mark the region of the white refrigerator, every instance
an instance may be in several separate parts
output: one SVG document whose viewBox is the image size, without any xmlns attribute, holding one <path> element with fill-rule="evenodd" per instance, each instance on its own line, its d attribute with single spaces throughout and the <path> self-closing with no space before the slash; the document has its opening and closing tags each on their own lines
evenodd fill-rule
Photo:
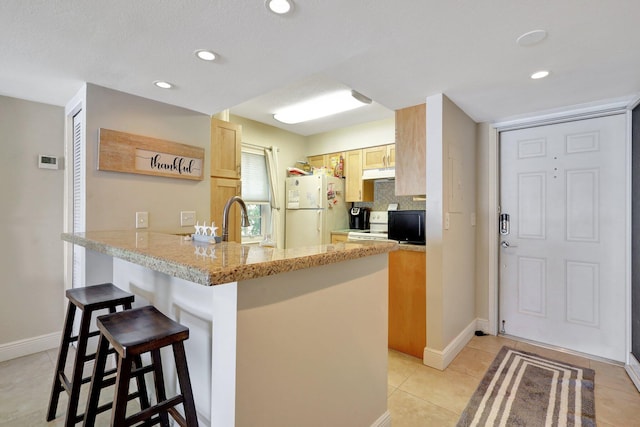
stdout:
<svg viewBox="0 0 640 427">
<path fill-rule="evenodd" d="M 348 228 L 348 211 L 344 198 L 344 183 L 343 179 L 325 175 L 286 177 L 285 194 L 286 199 L 285 234 L 285 249 L 325 244 L 331 244 L 331 230 L 343 230 Z"/>
</svg>

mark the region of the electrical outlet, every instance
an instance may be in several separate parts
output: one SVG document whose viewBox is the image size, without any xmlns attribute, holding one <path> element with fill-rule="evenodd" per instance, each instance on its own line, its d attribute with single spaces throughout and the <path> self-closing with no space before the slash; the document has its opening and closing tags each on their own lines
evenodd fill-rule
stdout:
<svg viewBox="0 0 640 427">
<path fill-rule="evenodd" d="M 196 212 L 194 211 L 181 211 L 180 214 L 180 225 L 184 227 L 185 226 L 194 226 L 196 221 Z"/>
<path fill-rule="evenodd" d="M 149 221 L 148 212 L 136 212 L 136 228 L 139 229 L 144 228 L 148 228 L 149 224 Z"/>
</svg>

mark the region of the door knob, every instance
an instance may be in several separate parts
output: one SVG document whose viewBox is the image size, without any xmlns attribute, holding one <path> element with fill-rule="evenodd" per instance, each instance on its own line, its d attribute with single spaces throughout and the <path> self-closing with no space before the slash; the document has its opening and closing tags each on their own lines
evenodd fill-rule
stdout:
<svg viewBox="0 0 640 427">
<path fill-rule="evenodd" d="M 517 247 L 517 245 L 513 245 L 511 244 L 507 241 L 502 241 L 500 244 L 502 248 L 510 248 Z"/>
</svg>

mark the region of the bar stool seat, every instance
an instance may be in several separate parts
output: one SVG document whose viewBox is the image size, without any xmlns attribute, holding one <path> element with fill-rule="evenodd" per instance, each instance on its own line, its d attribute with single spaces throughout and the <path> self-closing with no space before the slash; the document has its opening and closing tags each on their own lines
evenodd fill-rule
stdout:
<svg viewBox="0 0 640 427">
<path fill-rule="evenodd" d="M 110 283 L 70 289 L 66 291 L 68 306 L 53 382 L 47 417 L 47 421 L 52 421 L 55 417 L 61 391 L 66 391 L 69 397 L 67 408 L 65 426 L 72 426 L 83 420 L 83 414 L 77 414 L 81 386 L 91 380 L 91 376 L 82 377 L 85 363 L 95 359 L 96 353 L 86 354 L 89 337 L 99 336 L 99 331 L 90 332 L 92 314 L 98 310 L 108 309 L 110 313 L 115 313 L 120 306 L 124 310 L 130 310 L 134 299 L 134 295 L 126 292 Z M 74 342 L 78 344 L 71 379 L 70 381 L 64 371 L 67 360 L 69 345 Z M 130 398 L 140 397 L 141 406 L 145 407 L 149 406 L 144 378 L 138 377 L 138 392 Z M 76 310 L 82 311 L 78 335 L 73 336 L 73 327 Z M 115 382 L 115 378 L 104 382 L 105 387 Z M 115 370 L 106 372 L 106 376 L 112 374 Z M 100 412 L 110 408 L 102 407 Z"/>
<path fill-rule="evenodd" d="M 153 425 L 159 423 L 164 426 L 168 426 L 168 413 L 182 426 L 196 427 L 198 423 L 183 343 L 189 336 L 189 329 L 167 317 L 151 305 L 112 314 L 99 316 L 96 321 L 100 334 L 101 332 L 84 422 L 85 427 L 94 425 L 99 394 L 104 375 L 107 348 L 111 345 L 119 355 L 118 362 L 115 394 L 111 421 L 112 426 L 130 426 L 145 420 L 144 425 Z M 149 370 L 153 371 L 157 403 L 126 418 L 127 398 L 130 378 L 141 370 Z M 172 346 L 180 393 L 170 398 L 166 397 L 160 349 L 168 346 Z M 151 365 L 137 368 L 133 366 L 136 358 L 147 352 L 151 352 Z M 176 407 L 183 404 L 184 418 Z"/>
</svg>

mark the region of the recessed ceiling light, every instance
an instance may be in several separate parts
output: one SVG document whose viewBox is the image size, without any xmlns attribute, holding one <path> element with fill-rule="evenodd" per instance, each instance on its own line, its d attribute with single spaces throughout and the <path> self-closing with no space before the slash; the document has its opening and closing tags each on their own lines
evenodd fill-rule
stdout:
<svg viewBox="0 0 640 427">
<path fill-rule="evenodd" d="M 532 46 L 543 41 L 546 37 L 548 33 L 544 30 L 534 30 L 523 34 L 517 38 L 516 43 L 521 46 L 524 47 Z"/>
<path fill-rule="evenodd" d="M 158 87 L 164 89 L 169 89 L 173 87 L 173 86 L 171 83 L 164 81 L 157 80 L 159 81 L 154 81 L 153 84 Z"/>
<path fill-rule="evenodd" d="M 208 50 L 200 49 L 202 50 L 197 50 L 195 51 L 195 55 L 200 59 L 206 61 L 214 61 L 216 58 L 216 54 L 213 52 Z"/>
<path fill-rule="evenodd" d="M 274 119 L 287 124 L 294 124 L 317 119 L 357 108 L 371 103 L 372 100 L 353 90 L 344 90 L 325 95 L 287 107 L 274 114 Z"/>
<path fill-rule="evenodd" d="M 293 2 L 290 0 L 266 0 L 265 3 L 268 9 L 272 12 L 281 15 L 287 14 L 293 10 Z"/>
<path fill-rule="evenodd" d="M 543 70 L 539 71 L 538 71 L 532 74 L 531 74 L 530 78 L 533 79 L 541 79 L 546 77 L 549 75 L 549 71 Z"/>
</svg>

